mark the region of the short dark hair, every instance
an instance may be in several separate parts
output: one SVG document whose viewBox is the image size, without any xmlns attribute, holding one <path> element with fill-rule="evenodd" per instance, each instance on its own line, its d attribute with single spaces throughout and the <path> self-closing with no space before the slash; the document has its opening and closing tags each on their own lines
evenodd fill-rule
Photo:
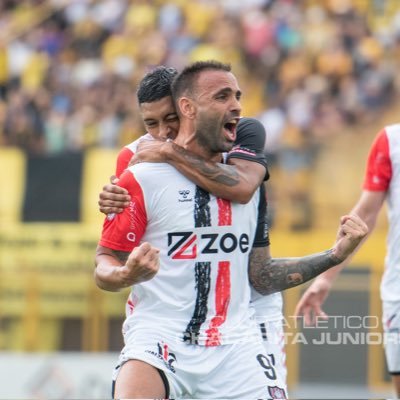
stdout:
<svg viewBox="0 0 400 400">
<path fill-rule="evenodd" d="M 137 96 L 139 104 L 144 103 L 148 103 L 152 102 L 157 101 L 167 96 L 171 96 L 171 84 L 174 78 L 178 73 L 178 72 L 174 67 L 158 66 L 146 74 L 140 82 L 137 92 Z"/>
<path fill-rule="evenodd" d="M 172 86 L 172 95 L 175 101 L 184 93 L 190 96 L 194 95 L 196 81 L 199 74 L 204 71 L 209 70 L 213 70 L 231 72 L 231 68 L 230 64 L 226 64 L 218 61 L 212 60 L 205 61 L 198 61 L 188 65 L 177 75 L 173 81 Z"/>
</svg>

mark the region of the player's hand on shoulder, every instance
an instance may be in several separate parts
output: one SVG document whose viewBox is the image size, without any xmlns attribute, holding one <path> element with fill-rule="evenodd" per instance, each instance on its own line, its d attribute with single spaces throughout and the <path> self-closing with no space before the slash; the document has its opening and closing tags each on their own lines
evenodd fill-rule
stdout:
<svg viewBox="0 0 400 400">
<path fill-rule="evenodd" d="M 164 150 L 167 146 L 171 146 L 171 142 L 168 140 L 160 140 L 154 139 L 152 140 L 143 140 L 139 143 L 135 154 L 131 160 L 129 164 L 130 166 L 141 162 L 167 162 L 166 152 Z"/>
<path fill-rule="evenodd" d="M 130 254 L 124 268 L 125 277 L 129 284 L 136 284 L 142 282 L 147 281 L 153 278 L 157 273 L 159 269 L 160 263 L 159 254 L 159 250 L 151 245 L 146 241 L 139 246 L 134 249 Z"/>
<path fill-rule="evenodd" d="M 338 259 L 343 260 L 347 258 L 367 235 L 369 231 L 368 227 L 364 221 L 358 216 L 354 214 L 342 216 L 341 218 L 337 238 L 334 248 L 334 254 Z"/>
<path fill-rule="evenodd" d="M 118 179 L 114 175 L 110 179 L 110 183 L 103 186 L 103 190 L 99 195 L 98 203 L 100 212 L 101 212 L 107 215 L 113 213 L 120 213 L 129 205 L 130 197 L 127 190 L 117 185 Z"/>
</svg>

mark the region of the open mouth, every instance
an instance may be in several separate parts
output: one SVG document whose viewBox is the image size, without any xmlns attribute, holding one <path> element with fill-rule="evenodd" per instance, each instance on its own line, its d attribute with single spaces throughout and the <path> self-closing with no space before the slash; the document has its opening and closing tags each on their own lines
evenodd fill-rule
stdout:
<svg viewBox="0 0 400 400">
<path fill-rule="evenodd" d="M 224 124 L 224 129 L 226 137 L 228 140 L 234 142 L 236 139 L 236 134 L 237 126 L 239 119 L 235 119 L 237 118 L 233 119 Z"/>
</svg>

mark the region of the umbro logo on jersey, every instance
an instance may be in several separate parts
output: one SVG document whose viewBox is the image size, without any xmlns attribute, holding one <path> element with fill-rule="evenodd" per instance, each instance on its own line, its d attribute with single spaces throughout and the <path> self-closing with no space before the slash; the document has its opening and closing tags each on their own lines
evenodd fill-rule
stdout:
<svg viewBox="0 0 400 400">
<path fill-rule="evenodd" d="M 190 190 L 186 189 L 184 190 L 179 190 L 179 196 L 178 201 L 181 202 L 189 202 L 193 201 L 192 197 L 189 197 L 190 193 Z"/>
</svg>

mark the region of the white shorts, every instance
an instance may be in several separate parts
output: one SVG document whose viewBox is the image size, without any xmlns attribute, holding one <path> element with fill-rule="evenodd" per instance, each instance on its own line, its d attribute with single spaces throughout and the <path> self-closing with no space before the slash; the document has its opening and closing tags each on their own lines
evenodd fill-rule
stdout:
<svg viewBox="0 0 400 400">
<path fill-rule="evenodd" d="M 389 373 L 395 375 L 400 375 L 400 302 L 391 302 L 383 301 L 383 326 L 385 337 L 385 352 L 387 363 Z"/>
<path fill-rule="evenodd" d="M 145 334 L 137 334 L 121 352 L 118 365 L 115 371 L 114 380 L 117 379 L 119 368 L 128 360 L 135 359 L 143 361 L 157 368 L 165 374 L 167 382 L 166 387 L 168 397 L 175 398 L 254 398 L 252 399 L 263 398 L 277 399 L 286 398 L 286 389 L 277 385 L 275 377 L 275 369 L 266 353 L 261 340 L 254 342 L 243 342 L 211 347 L 192 345 L 176 341 L 167 344 L 160 335 L 148 332 Z"/>
<path fill-rule="evenodd" d="M 270 361 L 270 365 L 274 367 L 273 374 L 271 369 L 270 379 L 275 382 L 278 387 L 284 388 L 284 389 L 287 394 L 287 387 L 286 383 L 287 375 L 285 345 L 285 339 L 282 318 L 271 320 L 267 320 L 263 322 L 257 318 L 265 350 L 266 355 Z"/>
</svg>

